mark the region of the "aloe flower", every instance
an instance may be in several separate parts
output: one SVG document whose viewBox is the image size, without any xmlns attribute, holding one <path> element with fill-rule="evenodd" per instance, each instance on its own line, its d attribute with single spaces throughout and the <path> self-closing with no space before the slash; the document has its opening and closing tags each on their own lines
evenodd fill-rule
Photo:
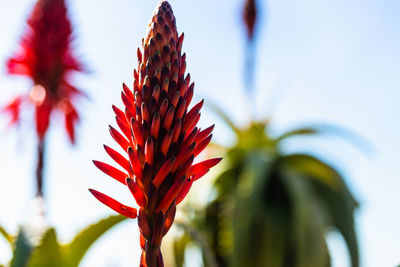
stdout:
<svg viewBox="0 0 400 267">
<path fill-rule="evenodd" d="M 75 125 L 80 118 L 73 102 L 74 98 L 83 93 L 69 82 L 70 73 L 76 71 L 83 71 L 82 65 L 74 56 L 71 49 L 72 33 L 71 23 L 68 18 L 66 6 L 64 0 L 38 0 L 27 22 L 27 29 L 21 41 L 19 50 L 7 62 L 7 70 L 9 74 L 15 74 L 27 76 L 32 80 L 33 86 L 27 94 L 18 95 L 1 109 L 11 116 L 10 125 L 19 124 L 21 109 L 27 106 L 33 106 L 35 111 L 35 122 L 38 139 L 36 174 L 37 196 L 43 197 L 43 177 L 45 142 L 45 136 L 50 124 L 50 119 L 54 110 L 62 113 L 64 117 L 65 128 L 71 142 L 75 143 Z"/>
<path fill-rule="evenodd" d="M 69 74 L 74 71 L 83 71 L 81 63 L 74 56 L 71 49 L 72 33 L 71 23 L 68 18 L 66 6 L 64 0 L 38 0 L 27 22 L 27 28 L 20 44 L 20 49 L 7 62 L 7 69 L 9 74 L 17 74 L 27 76 L 32 80 L 33 86 L 28 94 L 19 95 L 2 109 L 11 114 L 11 119 L 10 124 L 15 124 L 19 122 L 21 107 L 26 104 L 34 106 L 35 112 L 35 116 L 36 130 L 39 140 L 43 140 L 50 124 L 50 118 L 54 110 L 60 111 L 63 115 L 65 120 L 65 127 L 71 142 L 74 143 L 75 139 L 75 125 L 79 118 L 78 113 L 73 103 L 73 98 L 82 93 L 69 82 Z"/>
<path fill-rule="evenodd" d="M 194 158 L 200 154 L 210 142 L 214 125 L 202 130 L 198 129 L 196 125 L 200 118 L 200 110 L 203 105 L 203 100 L 189 108 L 193 95 L 194 86 L 188 73 L 185 77 L 186 63 L 186 55 L 181 53 L 184 34 L 178 35 L 175 19 L 170 4 L 166 1 L 162 1 L 156 9 L 150 22 L 147 35 L 142 42 L 142 50 L 138 49 L 137 53 L 138 61 L 138 69 L 134 71 L 133 92 L 124 83 L 121 95 L 124 106 L 123 110 L 113 106 L 119 131 L 110 126 L 110 134 L 126 153 L 122 155 L 108 146 L 103 146 L 110 156 L 123 170 L 118 169 L 102 162 L 93 161 L 100 170 L 128 187 L 140 210 L 122 204 L 112 198 L 92 189 L 89 190 L 97 199 L 115 211 L 129 218 L 137 218 L 140 232 L 140 242 L 142 250 L 141 262 L 140 266 L 157 267 L 163 266 L 163 262 L 160 248 L 163 237 L 169 230 L 174 220 L 177 205 L 185 198 L 194 182 L 200 178 L 222 159 L 218 158 L 210 159 L 194 164 Z"/>
</svg>

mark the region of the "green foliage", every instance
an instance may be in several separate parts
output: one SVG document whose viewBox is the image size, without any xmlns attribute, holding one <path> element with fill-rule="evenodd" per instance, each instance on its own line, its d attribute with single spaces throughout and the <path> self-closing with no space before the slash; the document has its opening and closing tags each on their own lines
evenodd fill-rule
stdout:
<svg viewBox="0 0 400 267">
<path fill-rule="evenodd" d="M 18 234 L 15 240 L 15 243 L 13 249 L 13 257 L 10 264 L 11 267 L 17 267 L 26 266 L 27 263 L 29 259 L 32 248 L 23 230 L 21 229 Z"/>
<path fill-rule="evenodd" d="M 69 255 L 65 259 L 67 266 L 77 266 L 87 251 L 97 239 L 101 236 L 112 227 L 117 224 L 126 219 L 126 217 L 119 215 L 116 215 L 103 219 L 96 223 L 91 225 L 84 229 L 74 238 L 72 242 L 62 247 L 62 250 L 65 255 Z"/>
<path fill-rule="evenodd" d="M 0 235 L 2 235 L 11 246 L 13 242 L 13 237 L 2 227 L 0 225 Z"/>
<path fill-rule="evenodd" d="M 36 247 L 32 247 L 26 236 L 25 230 L 21 230 L 15 240 L 13 254 L 13 258 L 10 265 L 12 267 L 67 267 L 77 267 L 87 251 L 94 243 L 101 236 L 112 227 L 126 219 L 127 218 L 120 215 L 113 215 L 99 221 L 87 227 L 77 234 L 70 244 L 61 245 L 57 239 L 55 228 L 49 228 L 43 235 L 39 243 Z M 8 235 L 7 236 L 12 240 L 12 236 Z M 2 233 L 4 237 L 6 235 Z"/>
<path fill-rule="evenodd" d="M 203 254 L 213 253 L 218 265 L 222 267 L 228 266 L 237 267 L 245 266 L 262 267 L 330 267 L 330 257 L 325 237 L 329 231 L 337 231 L 343 236 L 349 251 L 353 267 L 359 267 L 358 248 L 354 224 L 354 212 L 358 205 L 346 185 L 341 175 L 330 165 L 312 156 L 304 154 L 284 154 L 281 150 L 282 143 L 289 137 L 320 134 L 321 128 L 303 128 L 288 132 L 274 139 L 268 135 L 268 122 L 253 122 L 247 129 L 240 129 L 234 126 L 227 116 L 221 116 L 237 135 L 237 143 L 232 147 L 225 149 L 223 170 L 214 183 L 216 195 L 203 211 L 196 211 L 196 217 L 190 222 L 205 236 L 210 240 L 211 252 L 203 249 Z M 188 241 L 189 234 L 176 241 L 175 252 L 179 261 L 177 266 L 181 266 L 185 247 L 196 240 Z M 210 267 L 205 260 L 204 266 Z"/>
</svg>

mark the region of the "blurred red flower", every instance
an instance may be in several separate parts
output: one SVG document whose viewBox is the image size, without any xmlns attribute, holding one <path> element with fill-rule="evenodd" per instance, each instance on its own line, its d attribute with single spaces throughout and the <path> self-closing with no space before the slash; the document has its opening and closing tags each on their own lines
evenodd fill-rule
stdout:
<svg viewBox="0 0 400 267">
<path fill-rule="evenodd" d="M 110 126 L 110 134 L 126 153 L 124 156 L 108 146 L 104 146 L 106 151 L 115 162 L 120 165 L 123 171 L 102 162 L 93 161 L 100 170 L 128 187 L 139 207 L 139 212 L 134 208 L 122 204 L 110 197 L 90 188 L 90 191 L 97 199 L 117 212 L 129 218 L 138 218 L 142 251 L 141 266 L 158 267 L 164 266 L 160 249 L 163 236 L 168 232 L 175 218 L 176 207 L 187 195 L 194 181 L 199 179 L 221 160 L 220 158 L 209 159 L 193 165 L 194 158 L 202 152 L 211 140 L 214 125 L 200 131 L 196 126 L 200 118 L 200 110 L 203 105 L 203 100 L 198 103 L 188 110 L 193 96 L 194 84 L 190 82 L 190 74 L 185 75 L 186 67 L 186 55 L 181 53 L 183 38 L 183 34 L 178 37 L 175 19 L 171 7 L 167 1 L 162 1 L 155 11 L 148 28 L 148 33 L 142 43 L 142 52 L 138 48 L 138 71 L 134 70 L 133 92 L 124 83 L 121 95 L 125 107 L 123 111 L 113 106 L 119 131 Z"/>
<path fill-rule="evenodd" d="M 65 127 L 71 142 L 74 143 L 75 139 L 75 125 L 79 118 L 78 113 L 73 103 L 74 96 L 83 94 L 69 82 L 69 74 L 74 71 L 83 71 L 83 66 L 74 56 L 71 49 L 72 33 L 71 23 L 68 18 L 66 6 L 64 0 L 38 0 L 27 22 L 27 29 L 21 41 L 19 50 L 7 62 L 7 69 L 9 74 L 17 74 L 27 76 L 32 80 L 34 85 L 28 94 L 18 96 L 6 105 L 3 110 L 11 114 L 11 124 L 19 123 L 21 105 L 27 103 L 33 105 L 35 109 L 35 113 L 36 129 L 39 139 L 43 139 L 49 126 L 51 114 L 55 109 L 63 113 L 65 120 Z"/>
</svg>

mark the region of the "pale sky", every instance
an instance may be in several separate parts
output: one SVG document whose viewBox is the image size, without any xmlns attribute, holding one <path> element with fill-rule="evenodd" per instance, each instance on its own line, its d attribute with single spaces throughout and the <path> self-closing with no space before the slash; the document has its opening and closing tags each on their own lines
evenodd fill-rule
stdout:
<svg viewBox="0 0 400 267">
<path fill-rule="evenodd" d="M 258 49 L 255 110 L 257 119 L 271 116 L 273 132 L 278 133 L 297 126 L 322 123 L 335 124 L 355 132 L 370 142 L 375 149 L 366 153 L 332 135 L 315 138 L 300 138 L 289 142 L 290 151 L 306 151 L 317 155 L 336 166 L 344 175 L 361 207 L 356 214 L 361 253 L 361 266 L 370 267 L 394 266 L 400 263 L 400 218 L 396 208 L 399 202 L 400 172 L 398 167 L 400 98 L 400 2 L 395 0 L 365 0 L 345 1 L 310 0 L 296 1 L 268 0 L 262 2 L 257 45 Z M 122 82 L 132 83 L 132 72 L 137 63 L 135 50 L 140 44 L 152 12 L 158 1 L 120 0 L 115 1 L 99 0 L 69 0 L 71 18 L 75 26 L 76 52 L 90 68 L 91 74 L 75 76 L 75 84 L 90 94 L 90 101 L 81 101 L 82 122 L 77 135 L 78 145 L 73 148 L 68 143 L 59 118 L 54 117 L 49 137 L 46 177 L 46 192 L 49 224 L 56 226 L 60 238 L 66 242 L 82 227 L 112 213 L 89 194 L 87 188 L 95 188 L 133 206 L 129 192 L 95 168 L 91 159 L 110 161 L 103 149 L 103 143 L 116 147 L 108 132 L 108 124 L 114 124 L 112 103 L 121 107 L 120 94 Z M 183 49 L 187 55 L 188 70 L 196 83 L 195 100 L 203 97 L 223 107 L 237 123 L 242 124 L 248 119 L 249 102 L 244 101 L 242 66 L 244 54 L 244 34 L 241 22 L 241 0 L 201 1 L 170 0 L 177 19 L 178 30 L 186 32 Z M 0 224 L 12 232 L 16 232 L 18 224 L 27 224 L 31 217 L 34 164 L 34 135 L 32 122 L 23 124 L 20 131 L 6 130 L 6 117 L 0 116 L 0 210 Z M 31 85 L 25 78 L 6 76 L 3 63 L 15 50 L 34 0 L 29 0 L 0 1 L 0 106 L 17 93 L 27 92 Z M 128 267 L 137 265 L 140 250 L 136 221 L 130 221 L 117 226 L 96 243 L 82 263 L 81 267 L 100 266 Z M 214 142 L 229 144 L 231 135 L 221 121 L 205 107 L 199 125 L 204 126 L 216 123 Z M 335 267 L 349 266 L 346 251 L 338 235 L 329 235 L 329 242 Z M 0 239 L 0 263 L 9 258 L 11 253 L 4 241 Z"/>
</svg>

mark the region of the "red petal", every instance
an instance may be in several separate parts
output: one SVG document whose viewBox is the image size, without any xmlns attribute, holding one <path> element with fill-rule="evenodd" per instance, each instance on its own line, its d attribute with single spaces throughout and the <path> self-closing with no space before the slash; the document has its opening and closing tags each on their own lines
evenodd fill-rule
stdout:
<svg viewBox="0 0 400 267">
<path fill-rule="evenodd" d="M 194 150 L 193 153 L 195 156 L 199 155 L 206 147 L 210 142 L 212 138 L 212 135 L 209 135 L 209 136 L 198 144 Z"/>
<path fill-rule="evenodd" d="M 138 185 L 130 178 L 126 178 L 126 184 L 127 184 L 130 191 L 135 199 L 137 203 L 140 207 L 144 207 L 146 204 L 146 198 L 144 194 Z"/>
<path fill-rule="evenodd" d="M 137 144 L 142 147 L 144 145 L 144 141 L 143 136 L 137 121 L 133 119 L 131 121 L 131 127 L 132 133 L 134 137 Z"/>
<path fill-rule="evenodd" d="M 93 189 L 89 189 L 90 192 L 102 203 L 118 213 L 126 217 L 131 218 L 133 219 L 137 217 L 137 211 L 135 208 L 127 206 L 124 205 L 112 198 L 104 194 Z"/>
<path fill-rule="evenodd" d="M 133 93 L 124 82 L 123 85 L 123 90 L 129 101 L 132 103 L 134 102 L 134 95 Z"/>
<path fill-rule="evenodd" d="M 185 149 L 190 145 L 192 144 L 196 136 L 198 129 L 195 127 L 187 137 L 185 138 L 178 151 L 180 152 L 181 151 Z"/>
<path fill-rule="evenodd" d="M 218 164 L 222 159 L 223 158 L 212 158 L 214 159 L 209 159 L 196 164 L 191 167 L 189 171 L 188 176 L 191 176 L 197 174 L 198 176 L 198 174 L 211 168 Z"/>
<path fill-rule="evenodd" d="M 199 113 L 204 103 L 204 99 L 203 99 L 197 103 L 187 114 L 186 116 L 189 117 L 194 117 L 195 112 L 196 113 Z"/>
<path fill-rule="evenodd" d="M 199 173 L 194 174 L 192 177 L 193 180 L 196 181 L 201 178 L 211 170 L 209 169 L 202 171 Z"/>
<path fill-rule="evenodd" d="M 190 190 L 191 187 L 193 183 L 193 179 L 189 180 L 186 180 L 185 183 L 182 188 L 176 199 L 176 205 L 178 205 L 186 196 Z"/>
<path fill-rule="evenodd" d="M 129 175 L 105 163 L 94 160 L 93 161 L 93 162 L 97 168 L 98 168 L 106 174 L 120 182 L 124 184 L 125 184 L 125 180 L 127 176 Z"/>
<path fill-rule="evenodd" d="M 189 134 L 192 128 L 193 129 L 197 122 L 197 117 L 199 117 L 199 109 L 196 109 L 195 112 L 194 112 L 190 114 L 189 113 L 185 116 L 182 127 L 182 132 Z"/>
<path fill-rule="evenodd" d="M 142 174 L 142 168 L 140 162 L 136 153 L 132 147 L 129 147 L 127 151 L 129 156 L 130 161 L 133 171 L 135 175 L 136 176 L 140 179 L 142 179 L 143 175 Z"/>
<path fill-rule="evenodd" d="M 184 184 L 185 180 L 182 176 L 181 178 L 177 179 L 175 182 L 167 192 L 162 200 L 158 205 L 156 211 L 157 212 L 161 211 L 164 213 L 166 212 L 176 198 L 179 193 L 181 190 Z"/>
<path fill-rule="evenodd" d="M 176 119 L 181 119 L 183 116 L 186 109 L 186 103 L 185 99 L 182 98 L 182 99 L 177 109 L 176 115 Z"/>
<path fill-rule="evenodd" d="M 173 129 L 173 142 L 177 142 L 179 138 L 180 132 L 181 134 L 181 129 L 182 123 L 181 119 L 178 119 L 175 123 L 175 125 Z"/>
<path fill-rule="evenodd" d="M 146 142 L 145 147 L 144 154 L 145 152 L 145 162 L 150 166 L 154 165 L 153 164 L 154 154 L 154 143 L 151 137 L 149 137 Z"/>
<path fill-rule="evenodd" d="M 192 83 L 187 90 L 185 95 L 186 105 L 189 106 L 193 97 L 194 87 L 194 83 Z"/>
<path fill-rule="evenodd" d="M 118 131 L 111 126 L 109 126 L 110 133 L 114 140 L 121 146 L 125 152 L 130 145 L 130 144 Z"/>
<path fill-rule="evenodd" d="M 75 124 L 79 119 L 79 118 L 78 114 L 75 108 L 74 108 L 71 103 L 65 110 L 65 127 L 70 140 L 73 145 L 75 142 Z"/>
<path fill-rule="evenodd" d="M 173 167 L 172 170 L 173 173 L 178 169 L 180 165 L 184 162 L 191 156 L 193 151 L 195 147 L 195 143 L 192 143 L 187 149 L 179 153 L 178 156 L 177 156 Z"/>
<path fill-rule="evenodd" d="M 132 115 L 135 116 L 136 114 L 135 109 L 132 103 L 134 102 L 130 102 L 127 96 L 122 92 L 121 93 L 121 98 L 125 106 Z"/>
<path fill-rule="evenodd" d="M 172 105 L 168 110 L 166 115 L 164 121 L 163 125 L 164 129 L 169 130 L 171 126 L 174 115 L 174 109 Z"/>
<path fill-rule="evenodd" d="M 130 168 L 129 161 L 123 156 L 113 149 L 109 147 L 106 145 L 104 145 L 104 148 L 109 156 L 117 163 L 122 167 L 128 172 L 130 172 Z"/>
<path fill-rule="evenodd" d="M 194 142 L 198 144 L 205 138 L 210 135 L 213 130 L 215 125 L 213 125 L 203 130 L 198 132 L 195 138 L 195 141 Z"/>
<path fill-rule="evenodd" d="M 141 105 L 141 108 L 142 120 L 148 122 L 150 121 L 150 116 L 145 102 L 144 101 Z"/>
<path fill-rule="evenodd" d="M 170 129 L 165 135 L 164 140 L 163 138 L 162 144 L 160 148 L 160 149 L 164 156 L 167 156 L 168 151 L 171 143 L 173 131 Z"/>
<path fill-rule="evenodd" d="M 118 108 L 114 105 L 112 105 L 112 108 L 117 117 L 121 120 L 127 124 L 128 124 L 128 121 L 124 112 Z"/>
<path fill-rule="evenodd" d="M 131 133 L 129 125 L 118 117 L 119 116 L 115 116 L 116 120 L 118 126 L 126 138 L 129 140 L 131 139 Z"/>
<path fill-rule="evenodd" d="M 158 188 L 162 183 L 167 176 L 170 171 L 172 166 L 174 162 L 174 159 L 168 159 L 163 165 L 158 172 L 156 176 L 152 181 L 154 185 Z"/>
<path fill-rule="evenodd" d="M 151 134 L 156 140 L 158 137 L 160 126 L 160 116 L 158 112 L 155 112 L 155 113 L 152 120 L 151 129 Z"/>
<path fill-rule="evenodd" d="M 40 139 L 43 139 L 46 132 L 48 128 L 50 120 L 50 114 L 52 110 L 52 109 L 50 105 L 45 103 L 39 106 L 36 106 L 36 127 L 37 133 Z"/>
<path fill-rule="evenodd" d="M 187 174 L 192 165 L 194 158 L 194 157 L 192 154 L 189 159 L 181 166 L 175 175 L 176 177 L 180 177 L 184 176 L 187 177 Z"/>
<path fill-rule="evenodd" d="M 167 110 L 169 102 L 167 98 L 165 98 L 162 102 L 159 109 L 159 113 L 162 119 L 163 119 Z"/>
</svg>

